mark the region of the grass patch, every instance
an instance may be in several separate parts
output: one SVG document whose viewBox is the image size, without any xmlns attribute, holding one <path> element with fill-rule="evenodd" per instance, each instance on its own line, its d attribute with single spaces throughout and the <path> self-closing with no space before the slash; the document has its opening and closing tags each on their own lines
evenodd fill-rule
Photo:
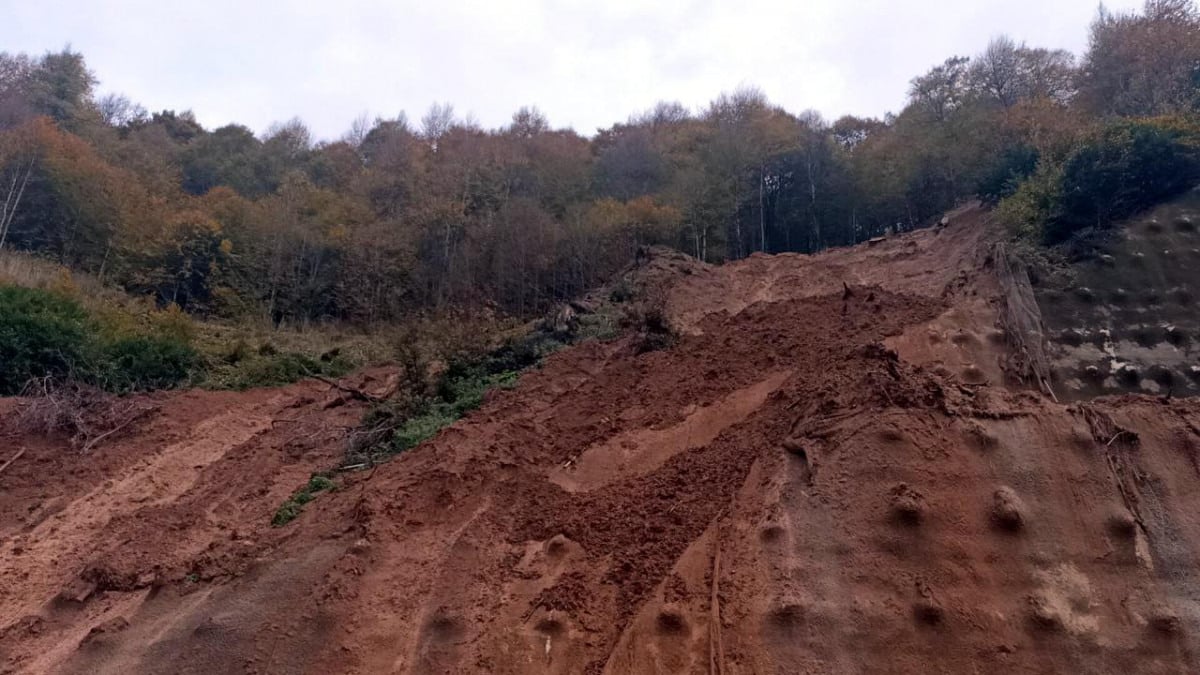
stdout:
<svg viewBox="0 0 1200 675">
<path fill-rule="evenodd" d="M 334 323 L 276 326 L 264 319 L 245 318 L 237 323 L 209 321 L 196 321 L 197 345 L 204 357 L 204 378 L 196 383 L 206 389 L 237 390 L 285 385 L 315 374 L 336 378 L 364 366 L 397 360 L 396 338 L 387 327 L 377 327 L 369 332 Z"/>
<path fill-rule="evenodd" d="M 326 474 L 314 474 L 305 486 L 296 492 L 278 508 L 271 520 L 271 524 L 276 527 L 286 525 L 299 516 L 305 505 L 312 501 L 320 492 L 336 490 L 336 484 Z"/>
</svg>

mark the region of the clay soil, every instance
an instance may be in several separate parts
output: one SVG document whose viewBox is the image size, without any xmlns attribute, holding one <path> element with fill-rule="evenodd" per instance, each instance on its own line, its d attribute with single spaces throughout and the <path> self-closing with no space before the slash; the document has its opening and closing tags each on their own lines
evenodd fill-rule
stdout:
<svg viewBox="0 0 1200 675">
<path fill-rule="evenodd" d="M 344 472 L 288 526 L 271 527 L 272 512 L 314 472 L 338 466 L 364 405 L 317 381 L 245 393 L 180 392 L 153 397 L 158 413 L 83 455 L 64 441 L 18 432 L 15 400 L 0 401 L 0 460 L 26 450 L 0 477 L 0 673 L 91 673 L 1186 673 L 1200 670 L 1200 403 L 1132 395 L 1064 405 L 1010 378 L 990 250 L 995 231 L 984 212 L 970 206 L 952 214 L 950 225 L 814 256 L 759 256 L 721 267 L 650 260 L 645 268 L 668 288 L 668 313 L 682 335 L 670 348 L 640 354 L 633 337 L 565 349 L 434 439 L 371 471 Z M 385 390 L 387 369 L 356 375 L 353 387 Z"/>
</svg>

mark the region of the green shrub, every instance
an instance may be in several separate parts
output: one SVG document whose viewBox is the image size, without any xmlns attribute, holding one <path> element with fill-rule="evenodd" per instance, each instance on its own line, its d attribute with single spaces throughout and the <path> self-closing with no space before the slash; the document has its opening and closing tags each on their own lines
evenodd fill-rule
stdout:
<svg viewBox="0 0 1200 675">
<path fill-rule="evenodd" d="M 348 458 L 351 463 L 373 463 L 382 458 L 401 453 L 426 441 L 470 411 L 479 407 L 490 389 L 514 387 L 520 373 L 512 369 L 489 374 L 488 370 L 509 362 L 511 355 L 501 350 L 505 357 L 476 362 L 460 361 L 450 367 L 443 376 L 434 396 L 410 398 L 400 397 L 373 407 L 364 417 L 362 425 L 366 432 L 350 450 Z"/>
<path fill-rule="evenodd" d="M 71 379 L 118 393 L 173 387 L 187 380 L 199 364 L 198 355 L 182 332 L 157 328 L 148 334 L 114 332 L 84 310 L 75 300 L 50 291 L 12 286 L 0 286 L 0 394 L 18 394 L 32 378 Z"/>
<path fill-rule="evenodd" d="M 1041 161 L 1036 169 L 1000 200 L 997 210 L 999 217 L 1019 233 L 1034 236 L 1046 244 L 1057 244 L 1088 228 L 1101 229 L 1185 191 L 1200 181 L 1200 128 L 1194 120 L 1178 117 L 1112 122 L 1083 141 L 1060 162 Z M 987 189 L 998 190 L 994 175 Z M 1020 157 L 1013 157 L 1012 164 L 1020 168 Z"/>
<path fill-rule="evenodd" d="M 622 279 L 614 284 L 610 292 L 610 301 L 617 303 L 626 302 L 632 299 L 635 295 L 635 291 L 632 285 L 626 279 Z"/>
<path fill-rule="evenodd" d="M 508 340 L 501 346 L 486 354 L 475 353 L 451 360 L 432 393 L 415 390 L 371 408 L 364 416 L 361 433 L 351 445 L 347 459 L 350 464 L 371 464 L 419 445 L 482 404 L 489 390 L 514 387 L 522 371 L 538 364 L 547 356 L 575 341 L 602 334 L 610 338 L 617 333 L 615 322 L 606 316 L 590 324 L 596 333 L 561 337 L 546 328 L 533 330 Z"/>
<path fill-rule="evenodd" d="M 307 486 L 307 490 L 311 493 L 334 489 L 335 485 L 333 481 L 327 476 L 318 474 L 311 477 Z"/>
<path fill-rule="evenodd" d="M 105 371 L 100 377 L 105 389 L 118 392 L 141 391 L 174 387 L 187 380 L 199 364 L 198 354 L 190 345 L 175 337 L 163 336 L 137 336 L 120 339 L 105 346 L 101 366 Z"/>
<path fill-rule="evenodd" d="M 319 474 L 313 474 L 305 486 L 297 491 L 277 509 L 271 520 L 271 524 L 276 527 L 284 525 L 292 521 L 302 512 L 304 505 L 312 501 L 320 492 L 334 490 L 337 486 L 327 475 Z"/>
<path fill-rule="evenodd" d="M 580 316 L 573 337 L 573 341 L 580 341 L 592 339 L 603 341 L 611 340 L 620 336 L 619 318 L 611 312 L 597 312 Z"/>
<path fill-rule="evenodd" d="M 245 390 L 250 388 L 279 386 L 295 382 L 315 374 L 336 377 L 349 372 L 354 364 L 345 357 L 339 356 L 324 360 L 296 352 L 278 352 L 273 349 L 254 352 L 237 349 L 235 358 L 226 353 L 209 366 L 209 371 L 204 386 L 219 389 Z"/>
<path fill-rule="evenodd" d="M 434 436 L 439 431 L 481 405 L 488 391 L 498 388 L 511 388 L 515 385 L 520 373 L 514 371 L 486 374 L 475 371 L 444 378 L 440 387 L 438 398 L 418 406 L 414 414 L 407 416 L 395 428 L 387 445 L 388 454 L 395 454 L 410 449 Z"/>
<path fill-rule="evenodd" d="M 986 204 L 995 204 L 1000 200 L 1015 193 L 1022 181 L 1035 172 L 1038 165 L 1039 152 L 1034 148 L 1022 144 L 1009 149 L 990 167 L 984 172 L 977 187 L 977 192 Z"/>
<path fill-rule="evenodd" d="M 1191 187 L 1200 177 L 1200 154 L 1196 145 L 1197 129 L 1169 120 L 1153 121 L 1120 121 L 1107 126 L 1097 136 L 1074 151 L 1064 162 L 1057 213 L 1047 219 L 1042 238 L 1048 243 L 1058 243 L 1087 227 L 1106 227 L 1119 220 L 1158 203 Z"/>
<path fill-rule="evenodd" d="M 453 406 L 445 403 L 439 403 L 430 406 L 425 413 L 407 418 L 393 433 L 388 445 L 389 454 L 394 454 L 402 452 L 416 446 L 434 436 L 437 432 L 455 422 L 462 416 L 455 411 Z"/>
<path fill-rule="evenodd" d="M 241 372 L 242 376 L 241 388 L 269 386 L 276 386 L 296 381 L 314 373 L 319 373 L 323 370 L 319 361 L 303 354 L 291 352 L 269 354 L 263 358 L 250 361 Z"/>
<path fill-rule="evenodd" d="M 43 290 L 0 285 L 0 394 L 11 395 L 18 393 L 31 378 L 38 377 L 62 378 L 74 375 L 86 369 L 90 341 L 87 315 L 78 303 L 62 296 Z"/>
<path fill-rule="evenodd" d="M 623 326 L 636 333 L 633 345 L 638 354 L 670 348 L 677 342 L 679 336 L 670 319 L 665 307 L 665 300 L 660 297 L 643 300 L 626 307 L 622 319 Z"/>
<path fill-rule="evenodd" d="M 998 218 L 1016 234 L 1032 241 L 1037 240 L 1042 237 L 1043 228 L 1057 217 L 1061 200 L 1061 166 L 1054 164 L 1042 164 L 1037 171 L 1019 184 L 1014 193 L 1002 199 L 996 207 Z"/>
<path fill-rule="evenodd" d="M 293 498 L 286 501 L 280 506 L 272 517 L 271 524 L 277 528 L 288 523 L 295 519 L 302 511 L 303 505 Z"/>
</svg>

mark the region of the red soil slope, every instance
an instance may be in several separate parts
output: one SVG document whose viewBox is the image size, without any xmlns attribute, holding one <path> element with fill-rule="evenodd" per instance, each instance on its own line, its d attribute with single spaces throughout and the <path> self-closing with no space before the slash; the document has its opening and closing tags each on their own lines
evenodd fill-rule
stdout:
<svg viewBox="0 0 1200 675">
<path fill-rule="evenodd" d="M 671 349 L 638 355 L 630 342 L 590 343 L 560 353 L 437 438 L 370 472 L 348 474 L 287 527 L 270 528 L 270 514 L 312 471 L 336 465 L 346 431 L 363 411 L 353 402 L 334 406 L 327 385 L 313 383 L 243 394 L 184 393 L 162 396 L 162 412 L 137 432 L 80 457 L 51 440 L 9 435 L 3 458 L 22 445 L 27 453 L 0 476 L 0 672 L 521 673 L 1195 672 L 1200 621 L 1197 547 L 1200 543 L 1200 403 L 1140 396 L 1065 406 L 1004 381 L 1000 294 L 989 260 L 991 228 L 979 210 L 963 209 L 945 227 L 815 256 L 761 256 L 720 268 L 690 267 L 670 288 L 668 310 L 685 334 Z"/>
</svg>

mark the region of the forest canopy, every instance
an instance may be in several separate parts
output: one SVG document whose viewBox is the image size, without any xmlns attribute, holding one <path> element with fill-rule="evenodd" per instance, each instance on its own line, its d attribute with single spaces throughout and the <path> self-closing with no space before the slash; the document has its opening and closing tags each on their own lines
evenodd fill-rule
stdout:
<svg viewBox="0 0 1200 675">
<path fill-rule="evenodd" d="M 530 315 L 599 283 L 631 260 L 640 245 L 667 245 L 714 263 L 757 252 L 814 251 L 928 223 L 962 200 L 981 198 L 1024 234 L 1059 242 L 1082 228 L 1100 227 L 1200 181 L 1200 13 L 1190 0 L 1148 0 L 1140 13 L 1114 14 L 1101 9 L 1091 26 L 1088 51 L 1078 56 L 997 36 L 976 55 L 954 55 L 912 79 L 904 108 L 881 119 L 846 116 L 831 121 L 812 111 L 788 112 L 751 87 L 719 95 L 700 111 L 664 101 L 588 138 L 555 126 L 535 107 L 521 108 L 503 128 L 485 129 L 441 103 L 414 122 L 405 116 L 358 120 L 341 139 L 317 141 L 299 118 L 276 124 L 261 134 L 238 124 L 207 130 L 188 111 L 149 111 L 122 95 L 99 95 L 83 54 L 67 49 L 38 56 L 0 53 L 0 248 L 30 251 L 193 313 L 233 317 L 258 314 L 279 321 L 338 320 L 364 324 L 397 320 L 414 311 L 457 305 L 493 307 L 514 315 Z"/>
</svg>

